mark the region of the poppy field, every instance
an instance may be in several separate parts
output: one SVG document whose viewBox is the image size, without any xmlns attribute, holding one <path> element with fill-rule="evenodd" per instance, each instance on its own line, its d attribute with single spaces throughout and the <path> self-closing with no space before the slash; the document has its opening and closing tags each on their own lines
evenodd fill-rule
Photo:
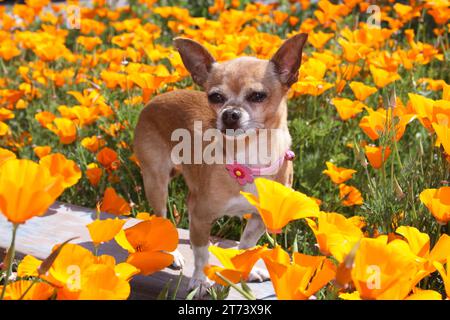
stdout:
<svg viewBox="0 0 450 320">
<path fill-rule="evenodd" d="M 139 274 L 149 276 L 171 265 L 178 242 L 177 228 L 188 228 L 186 203 L 187 188 L 180 176 L 170 183 L 167 219 L 154 216 L 146 200 L 138 161 L 132 151 L 133 132 L 140 112 L 154 95 L 180 88 L 198 90 L 171 41 L 178 36 L 194 39 L 204 45 L 219 62 L 247 55 L 269 60 L 285 39 L 299 33 L 309 33 L 297 82 L 292 85 L 288 95 L 289 125 L 295 155 L 293 189 L 263 178 L 254 179 L 258 195 L 241 193 L 258 210 L 268 230 L 256 247 L 245 250 L 208 248 L 223 265 L 208 265 L 203 272 L 215 284 L 210 291 L 211 298 L 223 299 L 231 285 L 247 299 L 256 299 L 245 283 L 253 265 L 263 259 L 278 299 L 450 299 L 450 4 L 449 0 L 371 1 L 286 0 L 267 3 L 245 0 L 134 0 L 121 7 L 107 0 L 94 0 L 89 6 L 74 0 L 56 4 L 46 0 L 25 0 L 24 4 L 0 5 L 0 211 L 11 227 L 11 243 L 4 256 L 0 273 L 0 299 L 128 299 L 131 291 L 130 279 Z M 14 248 L 17 230 L 29 220 L 44 214 L 56 200 L 115 214 L 115 219 L 97 220 L 87 226 L 95 250 L 91 251 L 70 241 L 55 244 L 52 253 L 43 261 L 29 255 L 17 260 Z M 213 235 L 238 241 L 247 220 L 225 217 L 214 223 Z M 114 241 L 129 253 L 126 261 L 117 261 L 111 256 L 98 253 L 103 243 Z M 128 216 L 142 220 L 131 228 L 123 228 Z"/>
</svg>

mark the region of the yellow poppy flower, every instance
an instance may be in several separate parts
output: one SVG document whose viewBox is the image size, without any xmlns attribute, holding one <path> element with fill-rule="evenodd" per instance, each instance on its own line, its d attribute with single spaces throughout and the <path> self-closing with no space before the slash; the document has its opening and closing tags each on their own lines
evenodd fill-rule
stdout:
<svg viewBox="0 0 450 320">
<path fill-rule="evenodd" d="M 306 300 L 323 287 L 334 278 L 336 269 L 333 263 L 325 257 L 321 256 L 311 256 L 298 253 L 294 253 L 292 263 L 288 254 L 278 246 L 264 254 L 263 259 L 267 267 L 276 295 L 279 300 Z"/>
<path fill-rule="evenodd" d="M 360 295 L 361 299 L 396 299 L 394 300 L 403 299 L 408 295 L 415 285 L 417 280 L 416 275 L 421 266 L 421 262 L 416 261 L 415 255 L 410 251 L 407 242 L 400 240 L 395 240 L 390 243 L 377 239 L 362 238 L 360 244 L 355 256 L 354 263 L 351 273 L 353 283 Z"/>
<path fill-rule="evenodd" d="M 115 218 L 116 219 L 96 220 L 86 226 L 88 227 L 89 233 L 94 244 L 97 245 L 101 243 L 107 242 L 113 239 L 118 233 L 122 228 L 126 221 L 127 220 L 122 220 Z"/>
<path fill-rule="evenodd" d="M 327 170 L 324 170 L 323 173 L 329 176 L 333 183 L 338 184 L 342 183 L 352 178 L 353 174 L 357 172 L 356 170 L 339 167 L 335 166 L 334 164 L 330 162 L 326 162 Z"/>
<path fill-rule="evenodd" d="M 38 269 L 42 262 L 42 261 L 30 255 L 26 255 L 22 260 L 18 266 L 17 273 L 18 277 L 26 277 L 24 276 L 33 277 L 38 276 Z"/>
<path fill-rule="evenodd" d="M 80 300 L 125 300 L 129 297 L 131 290 L 130 285 L 128 281 L 120 278 L 115 274 L 115 269 L 103 264 L 92 264 L 84 271 L 81 283 L 81 291 L 77 298 Z"/>
<path fill-rule="evenodd" d="M 352 81 L 349 85 L 353 92 L 355 96 L 359 101 L 363 101 L 369 97 L 371 95 L 378 91 L 377 88 L 366 85 L 364 83 L 360 82 Z"/>
<path fill-rule="evenodd" d="M 226 249 L 215 246 L 209 246 L 209 251 L 218 258 L 223 267 L 208 265 L 203 269 L 208 278 L 222 285 L 226 286 L 228 284 L 215 274 L 218 272 L 229 280 L 234 283 L 240 282 L 242 280 L 246 280 L 254 265 L 261 257 L 267 249 L 264 247 L 259 246 L 244 250 L 230 248 Z"/>
<path fill-rule="evenodd" d="M 427 189 L 421 192 L 420 197 L 421 202 L 429 209 L 432 214 L 440 224 L 445 224 L 450 221 L 450 187 L 442 187 L 438 189 Z"/>
<path fill-rule="evenodd" d="M 64 155 L 60 153 L 48 155 L 40 159 L 39 164 L 44 167 L 48 168 L 52 176 L 61 177 L 63 186 L 65 188 L 71 187 L 77 183 L 81 177 L 81 171 L 77 164 L 72 160 L 67 159 Z"/>
<path fill-rule="evenodd" d="M 280 233 L 282 228 L 291 221 L 307 217 L 316 217 L 319 211 L 319 207 L 315 201 L 304 194 L 287 187 L 277 182 L 262 178 L 256 178 L 254 182 L 258 193 L 258 197 L 250 193 L 240 192 L 247 200 L 251 204 L 257 209 L 261 216 L 263 221 L 270 232 L 276 233 Z"/>
<path fill-rule="evenodd" d="M 0 165 L 6 161 L 12 159 L 16 159 L 16 154 L 6 149 L 2 148 L 0 148 Z"/>
<path fill-rule="evenodd" d="M 5 293 L 4 300 L 18 300 L 25 294 L 26 295 L 21 299 L 26 300 L 48 300 L 54 294 L 55 290 L 52 286 L 46 283 L 42 282 L 37 283 L 33 285 L 31 284 L 34 282 L 31 280 L 20 280 L 8 284 Z M 0 293 L 3 289 L 3 286 L 0 286 Z M 32 286 L 29 290 L 26 294 L 25 293 L 31 285 Z"/>
<path fill-rule="evenodd" d="M 0 210 L 6 217 L 11 222 L 20 224 L 35 216 L 39 216 L 45 213 L 50 205 L 59 197 L 64 190 L 61 178 L 52 176 L 47 168 L 39 165 L 29 160 L 18 160 L 14 159 L 5 162 L 0 168 Z"/>
<path fill-rule="evenodd" d="M 345 121 L 346 120 L 353 118 L 358 114 L 361 113 L 365 106 L 364 104 L 363 104 L 359 101 L 353 101 L 349 99 L 343 98 L 332 98 L 332 103 L 336 108 L 341 119 Z"/>
<path fill-rule="evenodd" d="M 370 71 L 372 75 L 375 84 L 378 88 L 382 88 L 391 83 L 395 81 L 400 79 L 400 75 L 398 73 L 394 72 L 390 72 L 380 68 L 374 67 L 376 66 L 371 65 L 370 67 Z"/>
<path fill-rule="evenodd" d="M 49 146 L 38 146 L 33 149 L 33 150 L 36 156 L 40 159 L 50 154 L 52 150 L 53 149 Z"/>
<path fill-rule="evenodd" d="M 306 221 L 314 233 L 321 253 L 326 256 L 331 255 L 336 258 L 337 262 L 342 262 L 344 259 L 350 252 L 354 246 L 363 236 L 363 234 L 359 227 L 355 224 L 356 219 L 348 219 L 341 214 L 335 213 L 319 212 L 317 224 L 314 220 L 306 218 Z"/>
<path fill-rule="evenodd" d="M 447 299 L 450 299 L 450 256 L 448 256 L 446 260 L 446 269 L 443 264 L 443 263 L 438 262 L 434 262 L 433 264 L 435 268 L 436 268 L 441 276 L 444 283 L 445 290 L 447 297 Z"/>
<path fill-rule="evenodd" d="M 55 118 L 52 123 L 48 124 L 47 127 L 50 130 L 54 133 L 60 138 L 60 142 L 63 144 L 70 144 L 72 143 L 76 140 L 77 136 L 77 129 L 75 124 L 72 120 L 65 118 Z"/>
</svg>

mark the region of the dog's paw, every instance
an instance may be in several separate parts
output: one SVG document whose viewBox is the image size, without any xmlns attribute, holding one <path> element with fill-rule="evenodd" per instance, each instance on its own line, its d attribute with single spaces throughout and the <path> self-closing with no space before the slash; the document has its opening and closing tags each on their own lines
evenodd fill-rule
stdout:
<svg viewBox="0 0 450 320">
<path fill-rule="evenodd" d="M 266 281 L 270 279 L 270 276 L 267 270 L 262 268 L 254 267 L 250 273 L 249 274 L 247 280 L 249 282 L 262 282 Z"/>
<path fill-rule="evenodd" d="M 206 278 L 193 278 L 195 277 L 191 278 L 188 287 L 188 291 L 190 292 L 196 289 L 197 289 L 197 291 L 195 295 L 195 297 L 200 297 L 200 298 L 205 296 L 208 294 L 208 290 L 213 286 L 213 282 Z"/>
<path fill-rule="evenodd" d="M 181 253 L 177 250 L 174 251 L 169 253 L 172 254 L 174 258 L 173 263 L 168 267 L 171 269 L 175 270 L 179 270 L 183 269 L 185 263 L 184 258 Z"/>
</svg>

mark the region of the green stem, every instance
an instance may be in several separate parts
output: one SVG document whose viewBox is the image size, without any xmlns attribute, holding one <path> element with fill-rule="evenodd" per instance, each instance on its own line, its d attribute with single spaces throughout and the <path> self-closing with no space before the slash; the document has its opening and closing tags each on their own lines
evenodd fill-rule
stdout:
<svg viewBox="0 0 450 320">
<path fill-rule="evenodd" d="M 8 70 L 7 70 L 5 65 L 3 59 L 0 59 L 1 65 L 5 75 L 8 75 Z"/>
<path fill-rule="evenodd" d="M 15 243 L 17 230 L 19 225 L 17 224 L 13 224 L 12 237 L 11 244 L 7 254 L 7 260 L 8 264 L 7 267 L 7 271 L 2 291 L 0 298 L 0 300 L 3 300 L 6 292 L 6 288 L 8 284 L 12 271 L 12 266 L 15 255 Z"/>
<path fill-rule="evenodd" d="M 273 232 L 272 237 L 274 241 L 274 247 L 277 247 L 278 243 L 277 242 L 277 238 L 276 240 L 277 236 L 275 232 L 274 234 Z"/>
<path fill-rule="evenodd" d="M 230 281 L 230 280 L 223 276 L 218 272 L 215 273 L 215 274 L 229 285 L 237 291 L 247 299 L 250 300 L 256 300 L 256 298 L 252 295 L 251 294 L 246 292 L 240 288 L 235 284 Z"/>
<path fill-rule="evenodd" d="M 403 166 L 402 163 L 398 149 L 397 144 L 397 142 L 394 136 L 394 146 L 396 158 L 398 163 L 401 170 L 403 170 Z"/>
</svg>

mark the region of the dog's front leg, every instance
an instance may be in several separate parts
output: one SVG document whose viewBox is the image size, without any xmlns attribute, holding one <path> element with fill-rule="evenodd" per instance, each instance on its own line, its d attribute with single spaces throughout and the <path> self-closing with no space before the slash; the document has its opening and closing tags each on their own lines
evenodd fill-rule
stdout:
<svg viewBox="0 0 450 320">
<path fill-rule="evenodd" d="M 209 239 L 212 223 L 211 221 L 199 218 L 192 214 L 191 213 L 189 226 L 190 232 L 190 241 L 194 256 L 194 271 L 189 284 L 189 290 L 196 288 L 199 288 L 200 295 L 204 295 L 207 289 L 211 286 L 211 282 L 206 277 L 203 270 L 209 261 L 209 253 L 208 249 L 209 245 Z"/>
<path fill-rule="evenodd" d="M 240 240 L 239 249 L 247 249 L 255 246 L 262 235 L 263 235 L 266 228 L 259 214 L 253 213 L 250 219 L 248 220 Z"/>
<path fill-rule="evenodd" d="M 248 221 L 245 228 L 240 240 L 239 249 L 247 249 L 255 246 L 262 235 L 263 235 L 266 228 L 259 214 L 253 213 L 251 217 Z M 250 273 L 248 277 L 247 281 L 254 282 L 260 282 L 265 281 L 270 279 L 269 275 L 266 269 L 254 267 Z"/>
</svg>

